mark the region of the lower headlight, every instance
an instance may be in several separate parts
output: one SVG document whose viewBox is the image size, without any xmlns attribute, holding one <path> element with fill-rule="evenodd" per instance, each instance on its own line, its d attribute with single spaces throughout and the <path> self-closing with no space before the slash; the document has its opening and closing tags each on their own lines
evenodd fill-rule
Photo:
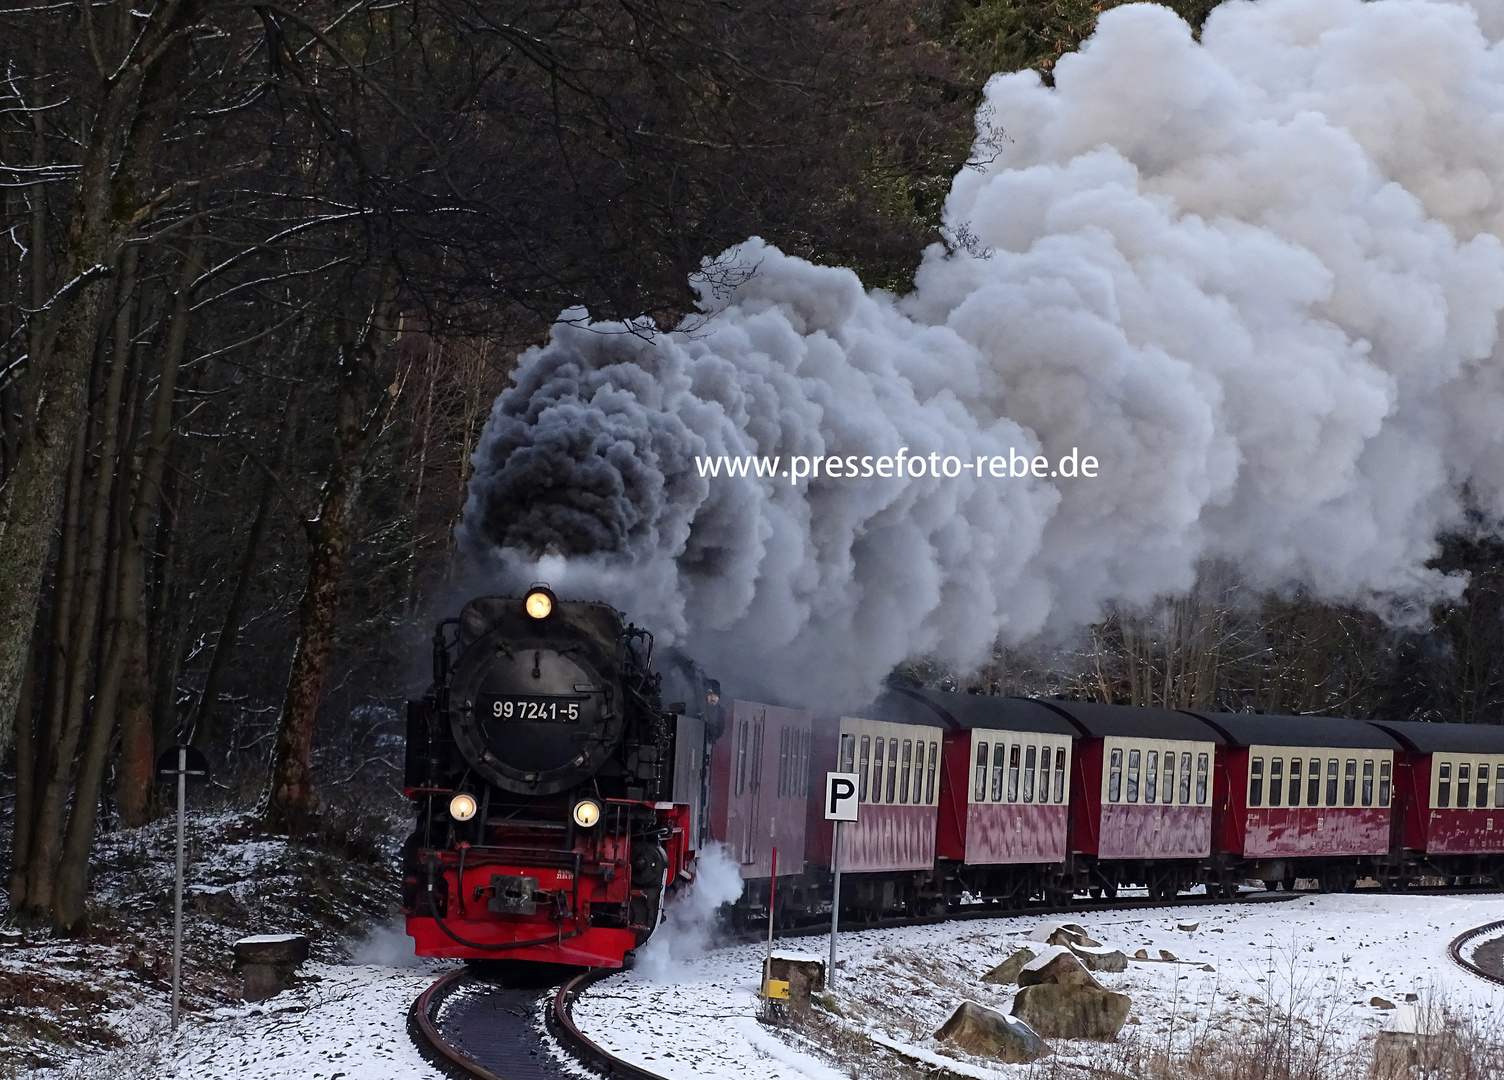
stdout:
<svg viewBox="0 0 1504 1080">
<path fill-rule="evenodd" d="M 475 798 L 470 794 L 462 792 L 453 796 L 449 805 L 450 815 L 457 821 L 464 822 L 473 818 L 477 811 L 477 804 Z"/>
<path fill-rule="evenodd" d="M 593 827 L 601 818 L 601 805 L 595 801 L 587 798 L 580 801 L 574 806 L 572 814 L 573 820 L 579 827 L 586 828 Z"/>
</svg>

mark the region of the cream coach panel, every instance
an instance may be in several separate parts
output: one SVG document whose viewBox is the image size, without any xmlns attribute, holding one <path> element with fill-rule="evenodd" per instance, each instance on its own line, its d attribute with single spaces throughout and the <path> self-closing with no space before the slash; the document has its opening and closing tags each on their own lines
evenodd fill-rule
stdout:
<svg viewBox="0 0 1504 1080">
<path fill-rule="evenodd" d="M 969 803 L 1067 804 L 1073 744 L 1069 735 L 1035 733 L 975 728 L 971 733 Z"/>
<path fill-rule="evenodd" d="M 1253 745 L 1248 748 L 1247 803 L 1248 808 L 1273 807 L 1388 807 L 1393 799 L 1393 751 L 1380 749 L 1274 746 Z"/>
<path fill-rule="evenodd" d="M 1103 764 L 1100 797 L 1104 805 L 1110 803 L 1207 806 L 1211 803 L 1215 744 L 1201 741 L 1106 737 L 1103 741 Z"/>
<path fill-rule="evenodd" d="M 1504 755 L 1445 753 L 1432 755 L 1431 776 L 1431 808 L 1436 809 L 1504 808 Z"/>
<path fill-rule="evenodd" d="M 923 806 L 938 805 L 940 757 L 943 729 L 937 727 L 899 724 L 842 716 L 837 763 L 840 771 L 859 773 L 859 803 Z"/>
</svg>

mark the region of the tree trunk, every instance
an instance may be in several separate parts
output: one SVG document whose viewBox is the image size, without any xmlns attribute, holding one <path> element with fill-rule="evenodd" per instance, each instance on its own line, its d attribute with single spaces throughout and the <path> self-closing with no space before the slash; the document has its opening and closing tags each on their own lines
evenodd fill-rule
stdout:
<svg viewBox="0 0 1504 1080">
<path fill-rule="evenodd" d="M 316 518 L 303 522 L 308 544 L 307 578 L 299 609 L 300 632 L 291 667 L 273 757 L 271 776 L 262 818 L 267 828 L 295 835 L 312 825 L 314 806 L 311 753 L 318 712 L 334 642 L 340 579 L 347 555 L 350 528 L 370 447 L 394 406 L 396 385 L 380 388 L 378 403 L 367 411 L 368 385 L 375 379 L 391 325 L 394 279 L 387 273 L 378 299 L 357 341 L 340 346 L 340 388 L 333 456 Z"/>
</svg>

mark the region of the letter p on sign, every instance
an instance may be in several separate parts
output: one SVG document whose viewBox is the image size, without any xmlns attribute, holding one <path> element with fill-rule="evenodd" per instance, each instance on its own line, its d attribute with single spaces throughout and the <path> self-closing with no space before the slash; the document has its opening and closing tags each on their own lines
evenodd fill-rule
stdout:
<svg viewBox="0 0 1504 1080">
<path fill-rule="evenodd" d="M 856 821 L 858 814 L 858 773 L 827 772 L 826 777 L 825 800 L 825 819 L 837 821 Z"/>
</svg>

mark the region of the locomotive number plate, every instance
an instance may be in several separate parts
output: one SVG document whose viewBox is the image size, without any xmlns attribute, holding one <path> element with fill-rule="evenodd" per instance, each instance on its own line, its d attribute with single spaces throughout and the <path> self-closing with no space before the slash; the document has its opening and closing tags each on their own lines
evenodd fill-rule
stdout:
<svg viewBox="0 0 1504 1080">
<path fill-rule="evenodd" d="M 477 699 L 477 713 L 484 718 L 511 721 L 555 723 L 577 722 L 582 719 L 590 699 L 586 697 L 539 695 L 482 696 Z"/>
</svg>

